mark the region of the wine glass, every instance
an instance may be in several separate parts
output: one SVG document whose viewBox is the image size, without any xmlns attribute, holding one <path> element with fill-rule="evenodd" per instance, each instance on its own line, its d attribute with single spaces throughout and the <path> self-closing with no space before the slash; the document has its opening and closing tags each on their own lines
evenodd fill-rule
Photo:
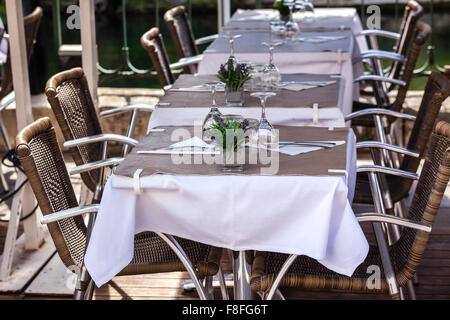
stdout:
<svg viewBox="0 0 450 320">
<path fill-rule="evenodd" d="M 230 63 L 230 60 L 233 64 L 233 66 L 236 66 L 238 63 L 238 61 L 235 56 L 234 49 L 234 41 L 242 36 L 240 35 L 223 34 L 225 35 L 221 36 L 226 39 L 229 39 L 230 47 L 230 55 L 227 61 L 227 63 Z"/>
<path fill-rule="evenodd" d="M 308 24 L 313 23 L 314 21 L 314 7 L 313 3 L 308 0 L 303 0 L 305 1 L 301 1 L 301 4 L 302 10 L 305 14 L 304 22 Z"/>
<path fill-rule="evenodd" d="M 273 39 L 283 37 L 285 33 L 285 22 L 282 20 L 278 19 L 270 22 L 270 40 L 273 41 Z"/>
<path fill-rule="evenodd" d="M 291 2 L 286 2 L 283 4 L 289 8 L 289 20 L 285 25 L 285 35 L 287 40 L 295 41 L 296 37 L 298 34 L 300 30 L 298 24 L 294 21 L 293 14 L 293 10 L 296 5 L 295 1 L 289 1 Z"/>
<path fill-rule="evenodd" d="M 265 140 L 264 142 L 266 142 L 270 143 L 271 139 L 273 135 L 272 131 L 273 127 L 272 126 L 267 119 L 265 111 L 267 99 L 276 95 L 277 94 L 273 92 L 262 91 L 258 92 L 251 93 L 251 97 L 256 97 L 260 99 L 261 106 L 262 110 L 261 118 L 257 127 L 257 133 L 258 139 L 262 139 L 261 138 Z"/>
<path fill-rule="evenodd" d="M 282 44 L 282 42 L 262 42 L 262 45 L 269 47 L 269 63 L 264 67 L 263 72 L 263 81 L 267 87 L 273 87 L 277 85 L 281 80 L 281 74 L 278 68 L 275 66 L 273 58 L 273 54 L 274 48 Z"/>
<path fill-rule="evenodd" d="M 211 140 L 211 136 L 212 135 L 208 134 L 209 129 L 215 124 L 214 116 L 222 116 L 222 114 L 219 110 L 216 104 L 216 97 L 217 86 L 221 83 L 219 82 L 207 82 L 206 85 L 210 88 L 212 96 L 212 104 L 211 108 L 209 112 L 206 116 L 204 120 L 202 128 L 203 132 L 203 137 L 205 141 L 209 141 Z"/>
</svg>

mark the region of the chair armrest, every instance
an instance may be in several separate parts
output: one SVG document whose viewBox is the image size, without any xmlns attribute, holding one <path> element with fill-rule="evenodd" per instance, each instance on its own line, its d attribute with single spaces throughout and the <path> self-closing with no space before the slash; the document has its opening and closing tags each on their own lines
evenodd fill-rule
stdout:
<svg viewBox="0 0 450 320">
<path fill-rule="evenodd" d="M 381 115 L 394 117 L 396 118 L 408 120 L 415 121 L 416 117 L 412 115 L 409 115 L 404 113 L 391 110 L 382 108 L 367 108 L 369 109 L 365 109 L 354 112 L 350 114 L 345 117 L 345 121 L 348 121 L 361 116 L 376 115 Z"/>
<path fill-rule="evenodd" d="M 357 167 L 357 173 L 368 173 L 372 172 L 379 173 L 388 174 L 414 180 L 418 180 L 419 176 L 415 173 L 413 173 L 402 170 L 386 167 L 378 165 L 363 165 Z"/>
<path fill-rule="evenodd" d="M 368 30 L 364 30 L 360 33 L 355 36 L 378 36 L 393 39 L 397 40 L 400 38 L 400 34 L 398 33 L 393 32 L 389 31 L 374 29 L 366 29 Z"/>
<path fill-rule="evenodd" d="M 418 152 L 394 145 L 389 144 L 376 141 L 363 141 L 365 142 L 360 142 L 356 144 L 356 148 L 358 149 L 363 148 L 370 148 L 383 149 L 396 152 L 402 154 L 417 158 L 421 155 Z"/>
<path fill-rule="evenodd" d="M 367 50 L 360 53 L 360 56 L 357 57 L 352 60 L 353 64 L 354 64 L 366 59 L 384 59 L 402 62 L 402 63 L 406 62 L 406 58 L 399 54 L 391 52 L 380 50 Z"/>
<path fill-rule="evenodd" d="M 91 205 L 80 206 L 60 211 L 50 214 L 46 215 L 41 218 L 41 224 L 46 224 L 59 221 L 63 219 L 69 218 L 77 216 L 84 214 L 94 213 L 98 211 L 100 206 L 99 204 L 89 204 Z"/>
<path fill-rule="evenodd" d="M 183 58 L 181 59 L 177 62 L 170 64 L 170 68 L 172 69 L 176 69 L 181 68 L 185 66 L 197 64 L 203 59 L 203 55 L 202 54 L 194 56 Z"/>
<path fill-rule="evenodd" d="M 109 158 L 104 160 L 100 160 L 95 162 L 92 162 L 85 164 L 69 169 L 69 175 L 73 175 L 90 171 L 106 167 L 113 167 L 118 165 L 125 159 L 121 157 L 112 157 L 114 158 Z"/>
<path fill-rule="evenodd" d="M 404 227 L 410 228 L 427 232 L 431 232 L 432 227 L 419 222 L 417 222 L 407 219 L 399 217 L 384 214 L 370 213 L 362 213 L 355 215 L 359 222 L 380 222 L 397 225 Z"/>
<path fill-rule="evenodd" d="M 12 103 L 15 101 L 15 97 L 14 97 L 10 99 L 6 102 L 0 106 L 0 112 L 2 111 Z"/>
<path fill-rule="evenodd" d="M 155 110 L 156 105 L 142 104 L 132 104 L 134 105 L 129 105 L 121 107 L 119 107 L 104 111 L 100 112 L 100 117 L 108 117 L 117 114 L 125 112 L 137 110 L 151 112 Z"/>
<path fill-rule="evenodd" d="M 406 86 L 406 82 L 402 80 L 396 79 L 378 75 L 370 74 L 372 75 L 363 75 L 353 80 L 353 82 L 358 82 L 371 80 L 369 81 L 375 81 L 386 82 L 401 86 Z"/>
<path fill-rule="evenodd" d="M 213 41 L 218 38 L 218 34 L 214 34 L 214 35 L 207 36 L 199 38 L 195 40 L 195 45 L 199 45 L 209 43 Z"/>
<path fill-rule="evenodd" d="M 138 141 L 134 139 L 122 135 L 109 133 L 107 134 L 101 134 L 88 137 L 79 138 L 74 140 L 66 141 L 63 145 L 68 148 L 76 147 L 88 144 L 100 142 L 117 142 L 134 146 L 138 145 Z"/>
</svg>

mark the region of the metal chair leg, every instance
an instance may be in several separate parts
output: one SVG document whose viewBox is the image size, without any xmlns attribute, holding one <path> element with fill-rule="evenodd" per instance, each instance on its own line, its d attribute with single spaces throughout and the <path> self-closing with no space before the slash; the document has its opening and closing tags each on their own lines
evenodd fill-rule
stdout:
<svg viewBox="0 0 450 320">
<path fill-rule="evenodd" d="M 94 291 L 95 289 L 95 285 L 92 279 L 89 282 L 88 286 L 85 293 L 84 300 L 92 300 L 93 298 Z"/>
<path fill-rule="evenodd" d="M 5 125 L 3 121 L 2 115 L 0 113 L 0 133 L 3 139 L 5 147 L 7 151 L 11 150 L 11 146 Z M 3 171 L 1 167 L 1 162 L 0 164 L 0 183 L 2 187 L 4 193 L 8 192 L 9 188 L 3 173 Z"/>
<path fill-rule="evenodd" d="M 413 282 L 415 286 L 418 286 L 420 283 L 419 278 L 417 274 L 418 273 L 416 273 L 413 278 Z"/>
<path fill-rule="evenodd" d="M 201 283 L 195 270 L 190 260 L 182 248 L 173 236 L 165 234 L 160 232 L 155 232 L 161 239 L 165 241 L 181 261 L 188 272 L 194 284 L 198 294 L 201 300 L 207 300 L 207 295 L 205 289 Z"/>
<path fill-rule="evenodd" d="M 378 247 L 380 254 L 385 275 L 385 278 L 388 285 L 390 295 L 394 299 L 401 299 L 401 293 L 399 288 L 394 270 L 389 254 L 389 250 L 382 224 L 380 223 L 373 223 L 373 227 Z M 376 173 L 369 173 L 369 180 L 374 204 L 376 211 L 381 214 L 385 214 L 385 209 L 379 183 L 378 178 Z"/>
<path fill-rule="evenodd" d="M 273 283 L 267 295 L 266 300 L 272 300 L 275 294 L 282 279 L 292 264 L 296 259 L 298 255 L 291 254 L 284 263 Z"/>
<path fill-rule="evenodd" d="M 5 193 L 7 193 L 9 191 L 9 187 L 5 177 L 3 173 L 2 166 L 1 162 L 0 164 L 0 183 L 2 188 L 2 192 Z"/>
<path fill-rule="evenodd" d="M 222 268 L 220 266 L 217 275 L 219 282 L 222 298 L 224 300 L 229 300 L 229 296 L 228 291 L 226 285 L 225 279 Z"/>
<path fill-rule="evenodd" d="M 411 300 L 415 300 L 417 299 L 415 290 L 414 285 L 412 280 L 409 280 L 407 283 L 407 287 L 409 295 L 409 297 Z"/>
<path fill-rule="evenodd" d="M 206 295 L 208 300 L 214 300 L 214 294 L 213 281 L 213 277 L 211 276 L 206 276 L 204 280 L 204 286 Z"/>
</svg>

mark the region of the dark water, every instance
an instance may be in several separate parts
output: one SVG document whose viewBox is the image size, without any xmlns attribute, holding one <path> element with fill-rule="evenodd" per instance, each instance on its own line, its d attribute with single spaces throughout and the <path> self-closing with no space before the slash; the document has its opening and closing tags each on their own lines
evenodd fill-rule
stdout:
<svg viewBox="0 0 450 320">
<path fill-rule="evenodd" d="M 124 61 L 121 49 L 122 45 L 122 25 L 120 16 L 97 16 L 97 36 L 99 61 L 102 67 L 113 69 L 121 65 Z M 128 14 L 128 41 L 131 63 L 139 69 L 147 69 L 152 67 L 149 57 L 141 46 L 139 41 L 142 34 L 154 26 L 154 13 Z M 450 13 L 439 13 L 435 13 L 433 36 L 434 43 L 436 47 L 435 56 L 436 62 L 441 65 L 450 64 L 450 43 L 448 39 L 450 32 Z M 124 77 L 100 75 L 100 86 L 125 87 L 160 87 L 157 79 L 146 77 Z M 217 25 L 215 12 L 196 14 L 194 10 L 192 18 L 195 38 L 217 33 Z M 169 57 L 172 62 L 177 61 L 176 51 L 170 39 L 169 33 L 161 16 L 160 21 L 160 26 L 166 45 Z M 382 14 L 382 28 L 388 30 L 398 30 L 400 21 L 394 19 L 394 14 Z M 80 43 L 79 31 L 68 30 L 63 23 L 63 43 Z M 49 76 L 57 71 L 57 59 L 53 41 L 47 41 L 53 45 L 48 48 L 49 64 Z M 412 84 L 412 89 L 423 89 L 426 78 L 416 78 Z M 391 50 L 393 45 L 392 40 L 387 40 L 380 43 L 382 49 Z M 47 35 L 53 35 L 51 20 L 46 22 Z M 421 66 L 427 59 L 426 50 L 423 50 L 419 63 Z M 422 19 L 427 23 L 431 23 L 429 14 Z"/>
</svg>

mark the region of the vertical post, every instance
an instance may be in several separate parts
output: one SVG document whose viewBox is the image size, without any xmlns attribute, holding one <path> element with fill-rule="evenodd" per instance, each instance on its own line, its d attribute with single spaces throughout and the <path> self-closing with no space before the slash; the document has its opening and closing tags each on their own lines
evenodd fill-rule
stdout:
<svg viewBox="0 0 450 320">
<path fill-rule="evenodd" d="M 13 83 L 15 94 L 17 128 L 20 130 L 33 121 L 31 105 L 30 89 L 28 69 L 28 61 L 26 47 L 22 2 L 21 0 L 5 1 L 7 14 L 9 36 L 10 36 L 9 46 L 12 72 Z M 20 206 L 25 214 L 29 213 L 35 204 L 35 199 L 30 189 L 29 184 L 26 184 L 22 190 L 14 196 L 10 220 L 4 246 L 2 263 L 0 267 L 0 280 L 6 280 L 9 276 L 11 269 L 15 246 L 17 231 L 21 210 Z M 25 248 L 31 250 L 38 249 L 44 239 L 44 235 L 40 224 L 38 215 L 34 214 L 24 221 L 25 244 Z M 26 177 L 19 170 L 15 188 L 16 188 L 25 181 Z"/>
<path fill-rule="evenodd" d="M 224 25 L 230 20 L 231 14 L 231 0 L 223 0 L 223 25 Z"/>
<path fill-rule="evenodd" d="M 96 36 L 94 0 L 79 0 L 80 10 L 81 33 L 82 53 L 82 66 L 88 82 L 90 91 L 93 99 L 94 105 L 98 107 L 97 88 L 98 79 L 97 66 L 97 53 Z"/>
<path fill-rule="evenodd" d="M 54 39 L 55 41 L 56 47 L 58 50 L 62 43 L 61 20 L 60 7 L 60 0 L 53 0 L 52 4 L 53 18 Z"/>
<path fill-rule="evenodd" d="M 223 23 L 223 0 L 217 0 L 217 15 L 218 29 L 218 33 L 220 33 L 222 29 Z"/>
</svg>

